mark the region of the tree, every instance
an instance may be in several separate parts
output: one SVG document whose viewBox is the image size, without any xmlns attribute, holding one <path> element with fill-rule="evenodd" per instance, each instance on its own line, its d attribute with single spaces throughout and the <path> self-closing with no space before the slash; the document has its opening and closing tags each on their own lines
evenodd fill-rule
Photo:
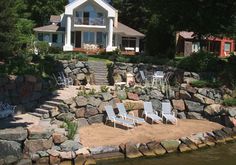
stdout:
<svg viewBox="0 0 236 165">
<path fill-rule="evenodd" d="M 41 26 L 47 24 L 51 15 L 58 15 L 63 13 L 64 11 L 64 6 L 68 4 L 68 0 L 31 0 L 27 0 L 28 8 L 28 10 L 31 14 L 31 19 L 32 21 L 33 19 L 37 26 Z"/>
<path fill-rule="evenodd" d="M 9 56 L 9 54 L 11 54 L 14 48 L 15 44 L 16 33 L 16 29 L 17 15 L 15 11 L 15 1 L 13 0 L 6 0 L 8 1 L 3 0 L 5 1 L 0 1 L 0 58 L 2 59 L 5 57 Z"/>
</svg>

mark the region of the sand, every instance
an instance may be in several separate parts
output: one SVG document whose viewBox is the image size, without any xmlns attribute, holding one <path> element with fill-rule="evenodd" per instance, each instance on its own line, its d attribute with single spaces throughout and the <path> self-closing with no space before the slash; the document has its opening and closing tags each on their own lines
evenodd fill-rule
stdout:
<svg viewBox="0 0 236 165">
<path fill-rule="evenodd" d="M 217 123 L 212 122 L 203 120 L 179 120 L 177 125 L 163 124 L 155 124 L 151 125 L 146 123 L 147 124 L 140 125 L 132 129 L 127 130 L 119 128 L 114 128 L 110 126 L 102 124 L 95 124 L 80 129 L 79 131 L 82 144 L 86 147 L 93 147 L 111 145 L 118 145 L 122 143 L 132 142 L 135 143 L 146 143 L 153 140 L 159 141 L 166 140 L 170 140 L 177 139 L 182 137 L 189 136 L 195 133 L 211 131 L 222 128 L 223 126 Z"/>
</svg>

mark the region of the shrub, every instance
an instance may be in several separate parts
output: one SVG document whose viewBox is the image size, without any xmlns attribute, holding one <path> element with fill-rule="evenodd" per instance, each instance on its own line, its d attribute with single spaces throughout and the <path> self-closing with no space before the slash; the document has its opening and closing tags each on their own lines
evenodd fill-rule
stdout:
<svg viewBox="0 0 236 165">
<path fill-rule="evenodd" d="M 200 88 L 207 87 L 208 83 L 207 81 L 202 80 L 198 80 L 196 81 L 192 81 L 190 84 L 194 87 Z"/>
<path fill-rule="evenodd" d="M 101 92 L 105 93 L 108 92 L 109 89 L 110 88 L 104 85 L 103 84 L 100 88 Z"/>
<path fill-rule="evenodd" d="M 48 53 L 54 54 L 58 54 L 62 53 L 62 48 L 53 46 L 49 47 Z"/>
<path fill-rule="evenodd" d="M 77 131 L 78 127 L 78 123 L 76 122 L 69 121 L 65 121 L 67 130 L 68 130 L 68 135 L 67 136 L 69 140 L 73 140 L 74 137 Z"/>
<path fill-rule="evenodd" d="M 228 106 L 236 106 L 236 98 L 228 98 L 223 101 L 223 105 Z"/>
<path fill-rule="evenodd" d="M 179 62 L 178 67 L 179 68 L 183 69 L 187 71 L 198 72 L 217 72 L 221 71 L 221 70 L 223 66 L 224 62 L 221 60 L 215 55 L 210 53 L 204 52 L 200 52 L 198 53 L 194 53 L 190 56 L 183 59 Z"/>
<path fill-rule="evenodd" d="M 78 60 L 81 61 L 88 61 L 88 56 L 86 54 L 82 54 L 81 53 L 73 55 L 73 58 Z"/>
<path fill-rule="evenodd" d="M 44 55 L 48 54 L 49 49 L 49 45 L 48 42 L 42 41 L 37 41 L 35 45 L 38 50 L 38 51 L 40 55 Z"/>
</svg>

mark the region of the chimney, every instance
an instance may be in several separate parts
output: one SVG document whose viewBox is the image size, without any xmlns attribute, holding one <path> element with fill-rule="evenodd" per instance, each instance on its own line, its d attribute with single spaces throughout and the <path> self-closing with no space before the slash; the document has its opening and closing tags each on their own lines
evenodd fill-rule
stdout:
<svg viewBox="0 0 236 165">
<path fill-rule="evenodd" d="M 118 10 L 116 10 L 115 18 L 114 23 L 114 27 L 116 27 L 117 29 L 118 25 Z"/>
</svg>

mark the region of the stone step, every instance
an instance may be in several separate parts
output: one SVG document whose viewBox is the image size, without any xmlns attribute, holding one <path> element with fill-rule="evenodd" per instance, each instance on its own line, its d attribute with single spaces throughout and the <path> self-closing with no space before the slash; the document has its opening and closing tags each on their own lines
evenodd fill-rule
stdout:
<svg viewBox="0 0 236 165">
<path fill-rule="evenodd" d="M 44 109 L 38 108 L 36 108 L 35 111 L 36 113 L 43 114 L 49 114 L 49 111 Z"/>
<path fill-rule="evenodd" d="M 52 106 L 59 106 L 64 104 L 62 102 L 54 101 L 45 101 L 45 104 Z"/>
<path fill-rule="evenodd" d="M 37 117 L 42 118 L 43 115 L 35 112 L 31 112 L 28 114 L 30 114 Z"/>
<path fill-rule="evenodd" d="M 53 106 L 45 104 L 41 105 L 41 107 L 42 109 L 49 110 L 49 111 L 55 109 L 57 109 L 57 106 Z"/>
</svg>

